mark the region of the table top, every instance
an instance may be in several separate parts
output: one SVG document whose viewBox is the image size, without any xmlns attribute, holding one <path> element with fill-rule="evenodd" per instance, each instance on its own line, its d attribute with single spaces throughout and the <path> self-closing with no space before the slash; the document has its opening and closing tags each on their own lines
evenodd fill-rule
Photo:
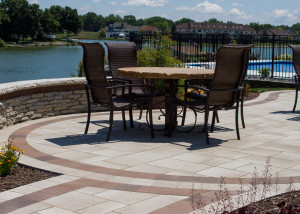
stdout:
<svg viewBox="0 0 300 214">
<path fill-rule="evenodd" d="M 212 69 L 204 69 L 186 68 L 164 67 L 125 67 L 123 68 L 119 68 L 118 71 L 118 75 L 122 76 L 133 77 L 149 78 L 166 79 L 212 79 L 214 74 L 214 70 Z"/>
</svg>

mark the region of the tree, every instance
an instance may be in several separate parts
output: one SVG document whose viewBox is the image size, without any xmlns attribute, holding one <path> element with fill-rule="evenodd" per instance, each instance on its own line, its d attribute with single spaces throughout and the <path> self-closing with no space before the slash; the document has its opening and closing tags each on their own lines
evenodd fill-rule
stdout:
<svg viewBox="0 0 300 214">
<path fill-rule="evenodd" d="M 118 15 L 110 14 L 108 16 L 104 18 L 105 22 L 105 25 L 108 26 L 110 24 L 114 24 L 116 22 L 122 22 L 122 18 Z"/>
<path fill-rule="evenodd" d="M 175 25 L 178 25 L 183 23 L 196 22 L 194 20 L 187 18 L 182 18 L 182 19 L 175 21 Z"/>
<path fill-rule="evenodd" d="M 55 20 L 59 23 L 58 30 L 59 32 L 63 32 L 62 23 L 63 22 L 62 19 L 63 8 L 61 6 L 57 5 L 54 5 L 50 7 L 50 12 L 53 16 Z"/>
<path fill-rule="evenodd" d="M 171 20 L 169 20 L 165 18 L 157 16 L 153 17 L 150 18 L 146 19 L 145 20 L 145 24 L 151 26 L 155 26 L 162 30 L 163 32 L 167 32 L 169 28 L 171 28 L 174 24 L 175 23 Z"/>
<path fill-rule="evenodd" d="M 106 32 L 104 28 L 103 28 L 100 30 L 99 37 L 100 38 L 102 39 L 106 37 Z"/>
<path fill-rule="evenodd" d="M 206 21 L 204 22 L 209 23 L 223 23 L 223 21 L 220 21 L 215 18 L 211 18 Z"/>
<path fill-rule="evenodd" d="M 127 15 L 123 17 L 123 22 L 127 22 L 126 23 L 134 26 L 136 23 L 136 17 L 132 15 Z"/>
<path fill-rule="evenodd" d="M 63 8 L 62 15 L 62 25 L 63 29 L 67 31 L 69 38 L 69 33 L 72 32 L 75 34 L 77 34 L 79 31 L 81 27 L 81 21 L 78 14 L 76 9 L 73 9 L 67 6 Z"/>
<path fill-rule="evenodd" d="M 37 37 L 41 38 L 42 34 L 42 29 L 41 20 L 43 15 L 43 11 L 39 8 L 39 5 L 35 4 L 31 4 L 33 5 L 29 5 L 28 16 L 27 15 L 26 25 L 27 23 L 26 28 L 28 32 L 28 33 L 32 39 L 33 40 Z"/>
<path fill-rule="evenodd" d="M 23 37 L 23 38 L 27 37 L 28 33 L 28 31 L 27 27 L 28 23 L 25 23 L 28 21 L 29 9 L 29 5 L 27 1 L 25 0 L 2 0 L 0 4 L 0 8 L 6 13 L 8 18 L 4 20 L 2 20 L 2 28 L 3 32 L 1 32 L 3 37 L 7 39 L 11 39 L 13 37 L 11 36 Z"/>
<path fill-rule="evenodd" d="M 92 31 L 96 32 L 100 30 L 100 28 L 104 26 L 104 20 L 103 16 L 97 16 L 97 14 L 92 12 L 89 12 L 83 16 L 83 30 Z"/>
<path fill-rule="evenodd" d="M 256 32 L 257 33 L 262 29 L 261 25 L 258 23 L 251 22 L 250 24 L 249 22 L 249 27 L 253 28 Z"/>
<path fill-rule="evenodd" d="M 41 21 L 42 26 L 44 33 L 49 34 L 54 34 L 58 32 L 59 30 L 60 24 L 56 19 L 54 15 L 49 11 L 51 10 L 46 8 L 43 14 Z"/>
<path fill-rule="evenodd" d="M 300 35 L 300 23 L 295 23 L 297 24 L 292 25 L 290 29 L 298 35 Z"/>
<path fill-rule="evenodd" d="M 137 20 L 136 21 L 135 25 L 137 26 L 141 26 L 145 24 L 145 23 L 144 19 L 141 18 Z"/>
</svg>

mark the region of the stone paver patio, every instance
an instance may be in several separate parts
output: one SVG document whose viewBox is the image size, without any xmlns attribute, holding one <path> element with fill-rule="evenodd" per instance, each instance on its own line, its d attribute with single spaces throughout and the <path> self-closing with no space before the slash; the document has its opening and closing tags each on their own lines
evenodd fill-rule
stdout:
<svg viewBox="0 0 300 214">
<path fill-rule="evenodd" d="M 271 156 L 272 171 L 274 175 L 278 171 L 279 179 L 279 184 L 289 184 L 289 177 L 293 177 L 295 187 L 300 188 L 300 117 L 299 110 L 292 114 L 294 91 L 283 91 L 262 93 L 257 99 L 246 102 L 245 109 L 246 129 L 240 128 L 241 140 L 236 139 L 234 119 L 234 111 L 219 111 L 220 122 L 216 127 L 216 131 L 210 134 L 211 145 L 206 145 L 204 134 L 200 133 L 203 122 L 203 115 L 198 115 L 198 127 L 188 134 L 175 131 L 172 138 L 163 136 L 163 132 L 155 131 L 156 138 L 151 139 L 148 128 L 138 129 L 138 120 L 135 124 L 135 128 L 123 131 L 121 115 L 117 113 L 110 143 L 105 141 L 108 116 L 106 112 L 92 114 L 92 121 L 88 135 L 82 135 L 85 127 L 86 114 L 77 114 L 54 117 L 26 122 L 0 130 L 1 139 L 6 140 L 13 137 L 13 143 L 26 151 L 19 162 L 35 167 L 60 173 L 63 175 L 0 193 L 0 213 L 109 213 L 114 214 L 127 213 L 131 214 L 154 213 L 192 213 L 189 196 L 193 187 L 201 192 L 208 202 L 214 195 L 214 191 L 218 189 L 221 176 L 226 177 L 227 188 L 231 191 L 238 190 L 240 178 L 243 183 L 250 184 L 252 173 L 255 167 L 260 171 L 264 168 L 267 156 Z M 138 118 L 138 111 L 133 116 Z"/>
</svg>

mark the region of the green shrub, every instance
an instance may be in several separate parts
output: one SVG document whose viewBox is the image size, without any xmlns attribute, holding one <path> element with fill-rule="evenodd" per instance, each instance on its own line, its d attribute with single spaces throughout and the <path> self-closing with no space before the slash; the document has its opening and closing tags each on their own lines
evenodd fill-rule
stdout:
<svg viewBox="0 0 300 214">
<path fill-rule="evenodd" d="M 175 57 L 173 57 L 172 50 L 168 47 L 174 43 L 168 36 L 161 36 L 159 42 L 156 41 L 156 44 L 152 43 L 139 50 L 137 54 L 137 58 L 138 66 L 143 67 L 182 67 L 185 65 L 180 60 Z M 164 80 L 158 78 L 157 82 L 157 86 L 159 90 L 164 90 Z"/>
<path fill-rule="evenodd" d="M 0 47 L 6 47 L 6 42 L 4 40 L 0 39 Z"/>
<path fill-rule="evenodd" d="M 260 74 L 262 78 L 268 78 L 270 75 L 270 68 L 261 68 L 263 69 L 258 69 L 258 73 Z"/>
<path fill-rule="evenodd" d="M 20 155 L 24 153 L 24 150 L 14 146 L 12 143 L 12 141 L 8 141 L 8 143 L 3 146 L 2 147 L 0 151 L 0 176 L 4 176 L 9 175 L 12 169 L 16 164 L 19 159 Z"/>
</svg>

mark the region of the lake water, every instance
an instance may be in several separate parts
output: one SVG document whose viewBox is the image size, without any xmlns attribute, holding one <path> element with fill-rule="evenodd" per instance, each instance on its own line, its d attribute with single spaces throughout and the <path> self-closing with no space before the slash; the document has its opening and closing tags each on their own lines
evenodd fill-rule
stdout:
<svg viewBox="0 0 300 214">
<path fill-rule="evenodd" d="M 9 82 L 27 80 L 41 79 L 58 78 L 62 78 L 71 77 L 73 73 L 76 73 L 76 69 L 78 68 L 78 64 L 82 58 L 83 54 L 82 47 L 78 46 L 63 46 L 61 47 L 39 47 L 7 48 L 0 48 L 0 83 L 4 83 Z M 81 42 L 100 42 L 103 46 L 105 41 L 85 40 L 81 40 Z M 122 42 L 120 41 L 112 41 L 115 42 Z"/>
</svg>

